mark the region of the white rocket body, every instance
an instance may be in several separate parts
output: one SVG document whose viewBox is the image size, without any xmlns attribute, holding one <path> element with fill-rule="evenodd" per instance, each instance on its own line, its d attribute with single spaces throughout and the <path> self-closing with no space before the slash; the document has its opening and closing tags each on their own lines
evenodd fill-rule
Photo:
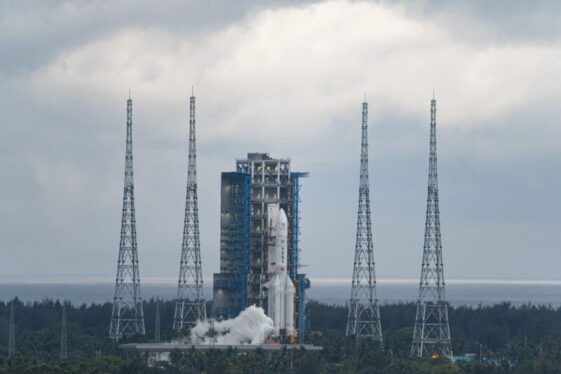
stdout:
<svg viewBox="0 0 561 374">
<path fill-rule="evenodd" d="M 287 336 L 295 336 L 294 321 L 294 302 L 295 288 L 293 283 L 287 272 L 287 263 L 288 223 L 286 215 L 283 209 L 279 209 L 278 204 L 271 204 L 268 206 L 269 228 L 270 237 L 274 240 L 268 251 L 270 280 L 264 285 L 268 290 L 268 315 L 274 322 L 274 327 L 276 331 L 276 335 L 279 336 L 283 333 Z"/>
</svg>

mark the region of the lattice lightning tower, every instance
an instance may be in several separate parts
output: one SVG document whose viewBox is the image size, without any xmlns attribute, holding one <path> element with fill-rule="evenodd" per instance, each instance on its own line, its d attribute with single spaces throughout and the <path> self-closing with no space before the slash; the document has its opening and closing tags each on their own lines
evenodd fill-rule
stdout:
<svg viewBox="0 0 561 374">
<path fill-rule="evenodd" d="M 376 289 L 375 269 L 371 225 L 368 166 L 368 127 L 367 123 L 368 111 L 368 105 L 365 101 L 362 105 L 362 131 L 359 197 L 355 255 L 351 295 L 349 303 L 349 311 L 346 332 L 347 337 L 353 335 L 357 338 L 369 338 L 383 345 L 380 317 Z"/>
<path fill-rule="evenodd" d="M 129 96 L 127 104 L 126 143 L 125 173 L 120 242 L 114 300 L 109 334 L 110 338 L 117 340 L 122 336 L 138 334 L 145 335 L 145 330 L 140 284 L 138 262 L 136 230 L 134 195 L 133 170 L 132 127 L 132 101 Z"/>
<path fill-rule="evenodd" d="M 195 114 L 195 98 L 192 94 L 190 98 L 190 116 L 188 162 L 185 212 L 183 237 L 178 287 L 173 326 L 174 330 L 179 333 L 185 329 L 193 326 L 197 321 L 206 319 L 206 307 L 203 292 L 203 284 L 201 264 L 199 228 L 197 192 L 196 157 Z"/>
<path fill-rule="evenodd" d="M 419 294 L 411 353 L 412 356 L 420 357 L 427 356 L 452 358 L 452 352 L 447 307 L 445 299 L 445 287 L 443 267 L 439 211 L 438 184 L 436 138 L 436 101 L 433 97 L 431 104 L 430 143 L 427 204 L 424 244 Z"/>
</svg>

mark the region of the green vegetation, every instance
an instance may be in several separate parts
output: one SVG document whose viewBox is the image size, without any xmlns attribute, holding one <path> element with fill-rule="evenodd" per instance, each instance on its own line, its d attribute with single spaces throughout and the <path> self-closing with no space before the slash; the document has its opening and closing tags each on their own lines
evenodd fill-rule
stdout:
<svg viewBox="0 0 561 374">
<path fill-rule="evenodd" d="M 561 373 L 561 308 L 530 306 L 515 307 L 507 303 L 489 306 L 449 308 L 454 354 L 477 353 L 476 359 L 469 363 L 454 363 L 437 359 L 412 359 L 408 358 L 415 310 L 415 304 L 393 304 L 381 306 L 385 346 L 379 349 L 372 349 L 373 343 L 365 342 L 357 346 L 355 340 L 344 336 L 347 313 L 346 307 L 309 302 L 310 329 L 305 342 L 324 346 L 322 353 L 284 350 L 270 354 L 261 351 L 239 354 L 234 351 L 216 351 L 202 352 L 193 350 L 185 353 L 173 352 L 166 362 L 154 362 L 146 357 L 126 355 L 119 351 L 117 344 L 107 338 L 111 303 L 75 306 L 68 309 L 68 360 L 59 361 L 61 319 L 61 303 L 48 300 L 42 302 L 26 303 L 16 302 L 16 357 L 7 360 L 9 304 L 0 303 L 0 373 L 308 373 L 553 373 Z M 174 304 L 170 301 L 160 303 L 162 341 L 175 337 L 171 329 Z M 150 300 L 144 305 L 147 337 L 129 337 L 129 341 L 151 341 L 153 337 L 155 310 L 155 300 Z M 480 347 L 484 355 L 479 362 Z"/>
</svg>

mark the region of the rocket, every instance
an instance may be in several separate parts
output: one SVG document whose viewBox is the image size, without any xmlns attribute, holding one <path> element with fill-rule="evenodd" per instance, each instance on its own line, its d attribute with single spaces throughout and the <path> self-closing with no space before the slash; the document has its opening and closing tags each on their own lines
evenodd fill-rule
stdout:
<svg viewBox="0 0 561 374">
<path fill-rule="evenodd" d="M 268 315 L 273 321 L 277 336 L 281 336 L 294 337 L 296 333 L 294 327 L 294 302 L 295 288 L 287 270 L 287 262 L 288 224 L 287 217 L 284 210 L 279 208 L 278 204 L 268 204 L 269 245 L 268 254 L 268 272 L 270 275 L 270 280 L 263 285 L 268 289 Z"/>
</svg>

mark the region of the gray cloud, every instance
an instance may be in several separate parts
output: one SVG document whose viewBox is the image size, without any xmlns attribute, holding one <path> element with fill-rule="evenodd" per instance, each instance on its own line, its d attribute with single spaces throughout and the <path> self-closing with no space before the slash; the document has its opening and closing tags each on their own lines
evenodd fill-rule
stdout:
<svg viewBox="0 0 561 374">
<path fill-rule="evenodd" d="M 202 245 L 205 277 L 218 269 L 220 171 L 233 170 L 235 158 L 253 151 L 268 151 L 275 156 L 292 157 L 294 169 L 312 172 L 303 189 L 303 258 L 312 277 L 349 277 L 352 263 L 358 179 L 360 102 L 367 91 L 370 105 L 373 205 L 377 271 L 380 276 L 418 277 L 422 245 L 428 144 L 428 98 L 435 87 L 439 106 L 439 146 L 444 253 L 447 277 L 556 277 L 559 260 L 557 227 L 561 221 L 559 135 L 557 98 L 561 93 L 561 53 L 555 3 L 493 2 L 426 2 L 417 4 L 380 2 L 275 2 L 172 2 L 160 7 L 124 2 L 45 2 L 38 7 L 26 2 L 3 2 L 0 8 L 0 71 L 0 250 L 3 258 L 0 277 L 26 279 L 45 275 L 113 277 L 117 252 L 123 174 L 125 99 L 130 87 L 134 98 L 135 170 L 141 276 L 146 277 L 177 277 L 186 175 L 187 96 L 194 83 L 198 100 L 199 172 Z"/>
<path fill-rule="evenodd" d="M 0 46 L 4 53 L 0 65 L 1 70 L 13 72 L 25 72 L 39 67 L 66 50 L 109 36 L 117 32 L 131 28 L 172 30 L 176 33 L 193 37 L 203 36 L 209 32 L 222 28 L 260 10 L 298 3 L 294 0 L 270 0 L 255 2 L 248 0 L 213 2 L 201 0 L 168 0 L 161 2 L 156 6 L 146 1 L 142 2 L 130 0 L 114 1 L 97 1 L 79 2 L 63 0 L 49 0 L 38 3 L 34 1 L 17 1 L 9 0 L 0 4 Z"/>
</svg>

